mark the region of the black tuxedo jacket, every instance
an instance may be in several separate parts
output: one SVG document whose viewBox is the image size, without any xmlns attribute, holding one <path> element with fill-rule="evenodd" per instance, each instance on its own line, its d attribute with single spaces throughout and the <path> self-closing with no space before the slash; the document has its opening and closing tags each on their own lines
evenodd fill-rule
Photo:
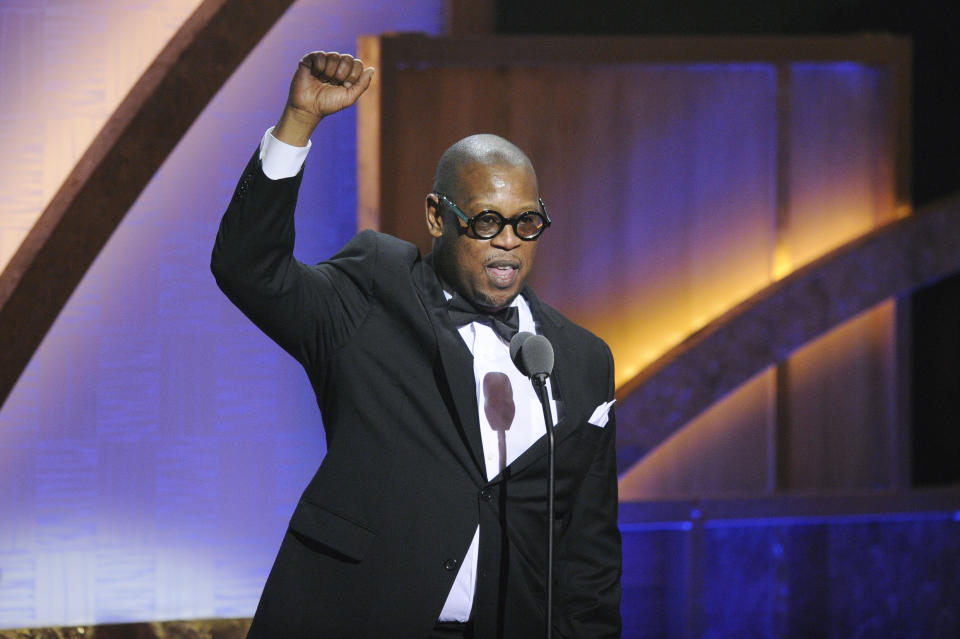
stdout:
<svg viewBox="0 0 960 639">
<path fill-rule="evenodd" d="M 444 296 L 428 256 L 422 259 L 414 246 L 387 235 L 363 231 L 330 260 L 310 267 L 293 259 L 295 201 L 301 176 L 274 181 L 263 176 L 255 153 L 221 222 L 211 266 L 222 291 L 253 321 L 303 365 L 317 394 L 329 450 L 298 503 L 262 595 L 249 636 L 258 638 L 423 637 L 433 628 L 477 526 L 481 528 L 477 583 L 472 615 L 476 638 L 527 638 L 543 636 L 546 517 L 545 435 L 490 482 L 486 479 L 471 354 L 446 315 Z M 554 391 L 561 408 L 556 431 L 556 520 L 554 624 L 557 637 L 619 637 L 621 549 L 616 520 L 615 419 L 602 429 L 586 422 L 597 405 L 613 397 L 613 364 L 604 342 L 563 317 L 524 289 L 539 329 L 555 347 Z"/>
</svg>

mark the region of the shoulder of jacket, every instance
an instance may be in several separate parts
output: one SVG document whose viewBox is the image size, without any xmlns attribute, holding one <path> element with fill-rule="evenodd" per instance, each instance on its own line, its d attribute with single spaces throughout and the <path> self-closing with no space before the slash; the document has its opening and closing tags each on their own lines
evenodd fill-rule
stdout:
<svg viewBox="0 0 960 639">
<path fill-rule="evenodd" d="M 382 232 L 367 229 L 358 233 L 354 240 L 375 249 L 379 259 L 386 263 L 400 262 L 405 263 L 411 263 L 420 257 L 419 249 L 412 243 Z"/>
<path fill-rule="evenodd" d="M 574 322 L 553 307 L 538 298 L 535 302 L 539 312 L 548 320 L 561 327 L 566 331 L 570 331 L 569 335 L 581 343 L 594 347 L 599 347 L 605 350 L 609 350 L 604 340 L 582 326 Z"/>
</svg>

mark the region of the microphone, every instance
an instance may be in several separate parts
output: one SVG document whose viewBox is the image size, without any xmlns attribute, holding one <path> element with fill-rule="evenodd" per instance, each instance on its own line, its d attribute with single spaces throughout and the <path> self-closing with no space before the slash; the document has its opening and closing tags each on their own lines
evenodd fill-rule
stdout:
<svg viewBox="0 0 960 639">
<path fill-rule="evenodd" d="M 554 353 L 551 343 L 545 337 L 527 332 L 519 332 L 510 340 L 510 355 L 514 363 L 523 374 L 530 377 L 542 408 L 547 437 L 547 542 L 546 546 L 547 550 L 545 582 L 546 586 L 545 635 L 546 639 L 552 639 L 554 528 L 555 476 L 553 419 L 549 404 L 546 379 L 552 372 L 554 361 Z"/>
<path fill-rule="evenodd" d="M 533 333 L 522 331 L 517 333 L 510 340 L 509 348 L 510 356 L 515 365 L 525 376 L 529 376 L 520 357 L 520 352 L 524 344 L 529 338 L 533 337 Z"/>
<path fill-rule="evenodd" d="M 535 335 L 528 332 L 519 332 L 510 341 L 510 355 L 514 363 L 523 374 L 537 381 L 541 382 L 552 373 L 554 362 L 554 354 L 552 346 L 546 338 L 540 335 Z"/>
<path fill-rule="evenodd" d="M 520 356 L 529 377 L 542 381 L 552 373 L 554 362 L 554 354 L 551 342 L 541 335 L 535 335 L 525 341 L 520 351 Z"/>
</svg>

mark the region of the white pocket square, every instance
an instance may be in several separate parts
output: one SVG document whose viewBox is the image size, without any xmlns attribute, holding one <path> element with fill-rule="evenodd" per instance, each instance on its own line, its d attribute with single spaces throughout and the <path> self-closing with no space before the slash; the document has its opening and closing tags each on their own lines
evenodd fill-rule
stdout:
<svg viewBox="0 0 960 639">
<path fill-rule="evenodd" d="M 609 418 L 609 411 L 615 402 L 616 400 L 614 399 L 601 404 L 596 407 L 588 421 L 592 425 L 601 428 L 605 427 Z"/>
</svg>

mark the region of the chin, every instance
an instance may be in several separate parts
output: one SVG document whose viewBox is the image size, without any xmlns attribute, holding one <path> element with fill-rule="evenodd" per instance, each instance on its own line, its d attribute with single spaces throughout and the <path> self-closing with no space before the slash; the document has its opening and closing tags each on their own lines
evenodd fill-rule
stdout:
<svg viewBox="0 0 960 639">
<path fill-rule="evenodd" d="M 485 293 L 478 293 L 475 298 L 474 304 L 488 309 L 497 310 L 509 306 L 519 293 L 519 290 L 506 292 L 500 291 L 491 294 Z"/>
</svg>

